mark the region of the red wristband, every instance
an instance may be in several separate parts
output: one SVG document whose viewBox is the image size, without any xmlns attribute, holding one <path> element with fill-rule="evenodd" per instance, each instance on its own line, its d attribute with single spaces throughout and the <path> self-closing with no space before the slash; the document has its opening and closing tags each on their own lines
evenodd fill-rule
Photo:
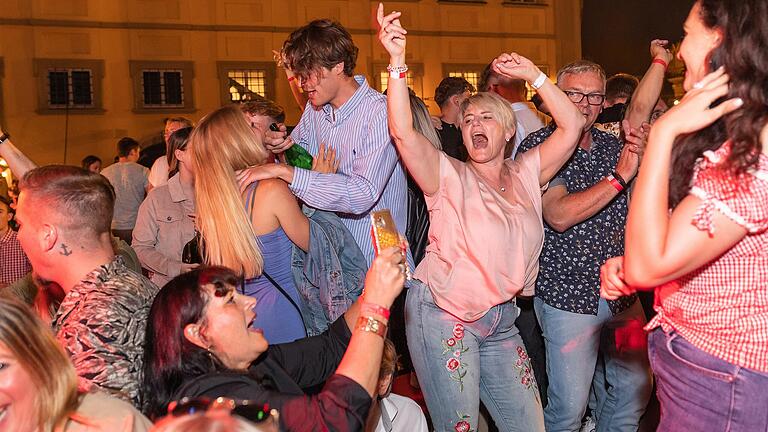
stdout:
<svg viewBox="0 0 768 432">
<path fill-rule="evenodd" d="M 390 310 L 382 306 L 372 303 L 366 302 L 364 301 L 361 306 L 361 314 L 371 313 L 382 317 L 387 320 L 389 319 L 390 315 Z"/>
<path fill-rule="evenodd" d="M 623 192 L 624 188 L 620 183 L 613 175 L 610 175 L 605 178 L 609 181 L 609 183 L 619 192 Z"/>
<path fill-rule="evenodd" d="M 296 78 L 295 76 L 291 76 L 287 78 L 288 82 L 291 82 L 295 80 Z"/>
<path fill-rule="evenodd" d="M 652 64 L 656 63 L 662 65 L 666 71 L 667 67 L 668 69 L 668 64 L 663 60 L 659 58 L 655 58 L 652 62 Z"/>
</svg>

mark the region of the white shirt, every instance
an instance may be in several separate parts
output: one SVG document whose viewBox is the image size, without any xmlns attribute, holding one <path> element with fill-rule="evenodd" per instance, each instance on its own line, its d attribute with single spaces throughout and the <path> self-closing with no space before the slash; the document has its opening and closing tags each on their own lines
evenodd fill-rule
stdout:
<svg viewBox="0 0 768 432">
<path fill-rule="evenodd" d="M 514 148 L 511 157 L 513 160 L 521 142 L 531 133 L 537 131 L 545 126 L 540 118 L 529 105 L 528 103 L 522 102 L 519 102 L 510 104 L 515 114 L 516 120 L 516 129 L 514 141 Z"/>
<path fill-rule="evenodd" d="M 163 155 L 156 159 L 152 166 L 150 170 L 149 177 L 149 182 L 153 187 L 157 187 L 167 183 L 169 176 L 169 167 L 166 155 Z"/>
<path fill-rule="evenodd" d="M 389 396 L 380 400 L 381 416 L 376 427 L 375 432 L 428 432 L 426 420 L 420 406 L 410 398 L 391 393 Z"/>
</svg>

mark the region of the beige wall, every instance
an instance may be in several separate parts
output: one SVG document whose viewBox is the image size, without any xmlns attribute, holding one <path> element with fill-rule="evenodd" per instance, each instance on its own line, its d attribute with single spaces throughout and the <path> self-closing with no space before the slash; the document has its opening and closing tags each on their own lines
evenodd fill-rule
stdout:
<svg viewBox="0 0 768 432">
<path fill-rule="evenodd" d="M 314 18 L 329 17 L 338 20 L 350 30 L 360 50 L 357 71 L 372 77 L 372 66 L 387 63 L 388 58 L 375 37 L 373 15 L 377 2 L 364 0 L 0 0 L 0 80 L 2 101 L 0 120 L 22 150 L 39 163 L 76 163 L 88 153 L 98 154 L 106 162 L 113 158 L 115 141 L 126 134 L 145 141 L 161 131 L 163 118 L 177 114 L 171 110 L 136 114 L 129 65 L 130 60 L 194 61 L 194 112 L 181 114 L 196 120 L 221 105 L 220 86 L 217 70 L 217 61 L 272 62 L 271 49 L 279 48 L 291 30 Z M 560 65 L 580 57 L 580 0 L 546 0 L 546 5 L 504 5 L 504 0 L 488 0 L 485 5 L 453 4 L 431 0 L 387 2 L 386 8 L 404 11 L 403 21 L 409 32 L 409 63 L 421 65 L 423 73 L 417 93 L 430 98 L 442 76 L 444 63 L 483 65 L 502 51 L 515 50 L 544 66 L 553 74 Z M 38 81 L 34 75 L 34 59 L 72 59 L 103 60 L 102 101 L 103 112 L 92 114 L 69 113 L 38 114 Z M 275 84 L 276 101 L 287 108 L 289 124 L 298 121 L 299 111 L 293 102 L 284 75 L 278 72 Z M 63 145 L 67 120 L 68 141 L 66 162 Z"/>
</svg>

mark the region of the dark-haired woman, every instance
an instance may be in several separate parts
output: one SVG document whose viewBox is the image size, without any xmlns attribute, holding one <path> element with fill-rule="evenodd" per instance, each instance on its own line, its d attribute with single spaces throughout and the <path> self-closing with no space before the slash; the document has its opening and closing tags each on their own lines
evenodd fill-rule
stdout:
<svg viewBox="0 0 768 432">
<path fill-rule="evenodd" d="M 651 132 L 629 212 L 626 239 L 626 256 L 608 261 L 602 268 L 602 295 L 608 299 L 640 289 L 656 287 L 656 316 L 649 324 L 649 357 L 656 377 L 662 416 L 659 431 L 768 431 L 768 281 L 768 56 L 768 2 L 764 0 L 701 0 L 695 3 L 685 24 L 686 35 L 678 55 L 687 68 L 684 84 L 687 93 L 680 103 L 656 121 Z"/>
<path fill-rule="evenodd" d="M 82 168 L 95 173 L 100 173 L 102 168 L 102 162 L 100 158 L 94 155 L 89 155 L 82 159 L 81 164 Z"/>
<path fill-rule="evenodd" d="M 175 130 L 168 138 L 168 150 L 167 155 L 170 178 L 167 183 L 152 189 L 139 208 L 136 224 L 134 228 L 132 246 L 139 258 L 142 266 L 150 271 L 150 278 L 157 286 L 161 287 L 177 275 L 196 268 L 199 264 L 187 264 L 182 262 L 182 252 L 184 247 L 195 235 L 194 215 L 195 211 L 194 186 L 194 176 L 192 170 L 191 153 L 187 152 L 187 145 L 192 127 Z"/>
<path fill-rule="evenodd" d="M 158 294 L 151 309 L 147 330 L 145 356 L 144 393 L 147 401 L 146 412 L 152 417 L 162 416 L 169 402 L 186 397 L 224 397 L 248 400 L 278 409 L 280 413 L 281 430 L 330 430 L 349 431 L 362 430 L 376 385 L 390 305 L 403 288 L 404 277 L 399 266 L 404 262 L 399 248 L 391 248 L 381 252 L 374 261 L 366 277 L 365 292 L 352 307 L 323 334 L 289 343 L 269 346 L 261 331 L 250 329 L 255 299 L 236 292 L 239 279 L 234 272 L 222 267 L 202 268 L 179 276 L 167 284 Z M 323 389 L 318 395 L 306 396 L 301 390 L 325 382 Z"/>
</svg>

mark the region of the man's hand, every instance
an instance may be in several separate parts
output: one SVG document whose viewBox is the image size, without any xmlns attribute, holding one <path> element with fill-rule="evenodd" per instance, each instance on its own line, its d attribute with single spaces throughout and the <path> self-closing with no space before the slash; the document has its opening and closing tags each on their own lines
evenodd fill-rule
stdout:
<svg viewBox="0 0 768 432">
<path fill-rule="evenodd" d="M 622 296 L 629 295 L 635 292 L 635 289 L 628 285 L 624 281 L 624 275 L 623 266 L 624 256 L 609 258 L 601 267 L 600 274 L 601 288 L 600 293 L 602 297 L 608 300 L 615 300 Z"/>
<path fill-rule="evenodd" d="M 668 65 L 673 60 L 673 56 L 670 50 L 668 49 L 669 45 L 669 41 L 667 40 L 656 39 L 650 42 L 650 53 L 653 60 L 657 58 L 663 61 Z"/>
<path fill-rule="evenodd" d="M 182 263 L 181 266 L 181 274 L 197 269 L 201 265 L 199 264 L 194 264 Z"/>
<path fill-rule="evenodd" d="M 442 119 L 441 121 L 440 117 L 434 116 L 430 116 L 430 120 L 434 128 L 438 130 L 442 130 Z"/>
<path fill-rule="evenodd" d="M 332 148 L 323 143 L 320 143 L 318 153 L 313 159 L 312 170 L 322 173 L 328 173 L 333 174 L 337 172 L 340 161 L 336 159 L 336 151 Z"/>
<path fill-rule="evenodd" d="M 293 140 L 287 135 L 287 129 L 284 124 L 280 123 L 279 126 L 279 131 L 267 130 L 265 133 L 264 144 L 266 148 L 274 153 L 282 153 L 294 144 Z"/>
<path fill-rule="evenodd" d="M 528 59 L 516 53 L 503 53 L 493 60 L 492 65 L 492 69 L 496 72 L 504 76 L 514 79 L 522 79 L 530 83 L 534 82 L 538 77 L 541 72 L 539 68 L 532 62 Z"/>
</svg>

